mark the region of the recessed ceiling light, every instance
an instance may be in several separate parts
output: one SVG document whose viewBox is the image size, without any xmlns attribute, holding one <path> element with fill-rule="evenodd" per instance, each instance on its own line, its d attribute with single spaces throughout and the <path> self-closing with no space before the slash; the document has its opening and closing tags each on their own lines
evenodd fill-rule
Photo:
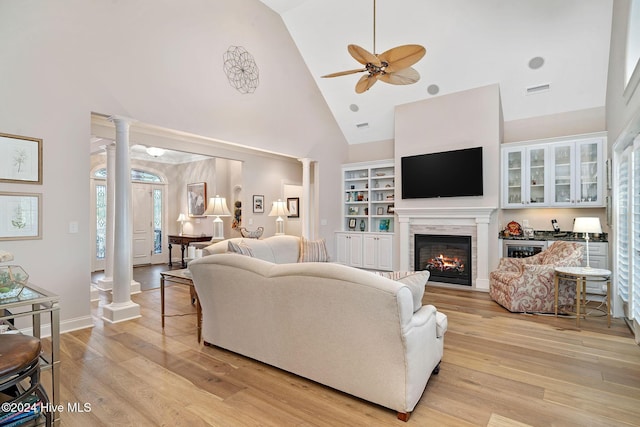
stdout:
<svg viewBox="0 0 640 427">
<path fill-rule="evenodd" d="M 351 104 L 349 107 L 349 108 L 352 112 L 356 112 L 359 111 L 359 106 L 355 104 Z"/>
<path fill-rule="evenodd" d="M 538 56 L 531 59 L 528 64 L 529 68 L 534 69 L 534 70 L 537 69 L 541 68 L 544 64 L 544 58 Z"/>
<path fill-rule="evenodd" d="M 148 147 L 146 150 L 146 152 L 150 155 L 154 157 L 158 157 L 162 156 L 165 152 L 165 150 L 161 148 L 155 147 Z"/>
<path fill-rule="evenodd" d="M 439 86 L 435 84 L 432 84 L 428 86 L 427 91 L 429 94 L 434 95 L 438 94 L 439 92 Z"/>
</svg>

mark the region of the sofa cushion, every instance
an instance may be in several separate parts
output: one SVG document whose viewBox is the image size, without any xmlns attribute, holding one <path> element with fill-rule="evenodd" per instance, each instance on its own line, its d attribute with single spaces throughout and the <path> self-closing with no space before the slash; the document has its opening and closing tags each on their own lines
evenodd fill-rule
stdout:
<svg viewBox="0 0 640 427">
<path fill-rule="evenodd" d="M 314 241 L 305 239 L 304 237 L 300 237 L 300 249 L 299 258 L 298 262 L 329 262 L 329 257 L 326 245 L 325 239 L 316 240 Z"/>
<path fill-rule="evenodd" d="M 422 307 L 422 300 L 427 282 L 430 274 L 426 269 L 422 271 L 406 271 L 384 272 L 376 272 L 377 274 L 404 284 L 410 289 L 413 297 L 413 311 L 415 312 Z"/>
<path fill-rule="evenodd" d="M 230 252 L 253 257 L 254 255 L 252 249 L 248 245 L 243 242 L 242 241 L 238 243 L 229 240 L 228 245 L 228 251 Z"/>
</svg>

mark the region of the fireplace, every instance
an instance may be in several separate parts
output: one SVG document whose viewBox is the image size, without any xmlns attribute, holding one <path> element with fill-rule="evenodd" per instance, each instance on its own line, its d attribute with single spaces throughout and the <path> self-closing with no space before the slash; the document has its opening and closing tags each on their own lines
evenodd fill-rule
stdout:
<svg viewBox="0 0 640 427">
<path fill-rule="evenodd" d="M 415 234 L 414 239 L 414 268 L 416 271 L 423 270 L 428 270 L 431 274 L 429 280 L 439 282 L 471 286 L 472 282 L 471 268 L 472 264 L 472 236 L 451 235 Z"/>
</svg>

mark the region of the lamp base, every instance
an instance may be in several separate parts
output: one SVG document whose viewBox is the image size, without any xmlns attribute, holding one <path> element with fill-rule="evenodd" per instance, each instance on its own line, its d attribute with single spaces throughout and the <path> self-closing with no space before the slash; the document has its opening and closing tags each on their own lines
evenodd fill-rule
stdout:
<svg viewBox="0 0 640 427">
<path fill-rule="evenodd" d="M 224 233 L 223 222 L 221 218 L 220 217 L 216 217 L 213 222 L 213 234 L 212 239 L 224 240 Z"/>
<path fill-rule="evenodd" d="M 283 218 L 279 216 L 276 221 L 276 231 L 275 235 L 284 235 L 284 220 Z"/>
</svg>

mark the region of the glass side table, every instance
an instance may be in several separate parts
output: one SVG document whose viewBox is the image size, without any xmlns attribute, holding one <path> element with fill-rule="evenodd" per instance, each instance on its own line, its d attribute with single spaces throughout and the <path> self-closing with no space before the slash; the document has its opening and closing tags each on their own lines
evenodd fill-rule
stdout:
<svg viewBox="0 0 640 427">
<path fill-rule="evenodd" d="M 60 389 L 59 385 L 60 375 L 60 350 L 59 336 L 60 332 L 59 305 L 59 296 L 53 294 L 48 291 L 29 283 L 17 297 L 0 299 L 0 325 L 7 325 L 10 330 L 4 333 L 17 333 L 11 320 L 23 317 L 31 318 L 33 336 L 40 339 L 43 325 L 41 315 L 49 317 L 50 322 L 51 350 L 47 352 L 43 351 L 40 363 L 41 371 L 51 371 L 51 388 L 48 392 L 51 405 L 57 407 L 60 403 Z M 60 425 L 60 412 L 56 411 L 53 414 L 53 425 Z M 15 309 L 19 309 L 17 313 Z"/>
<path fill-rule="evenodd" d="M 558 304 L 559 280 L 562 279 L 575 282 L 576 286 L 576 325 L 580 328 L 580 320 L 582 315 L 586 316 L 586 280 L 606 283 L 606 304 L 607 326 L 610 327 L 611 321 L 610 315 L 611 311 L 610 301 L 611 295 L 611 271 L 604 269 L 581 267 L 556 267 L 554 280 L 555 292 L 555 298 L 554 305 L 555 315 L 557 318 L 558 312 Z M 581 314 L 581 308 L 585 309 L 583 314 Z"/>
</svg>

